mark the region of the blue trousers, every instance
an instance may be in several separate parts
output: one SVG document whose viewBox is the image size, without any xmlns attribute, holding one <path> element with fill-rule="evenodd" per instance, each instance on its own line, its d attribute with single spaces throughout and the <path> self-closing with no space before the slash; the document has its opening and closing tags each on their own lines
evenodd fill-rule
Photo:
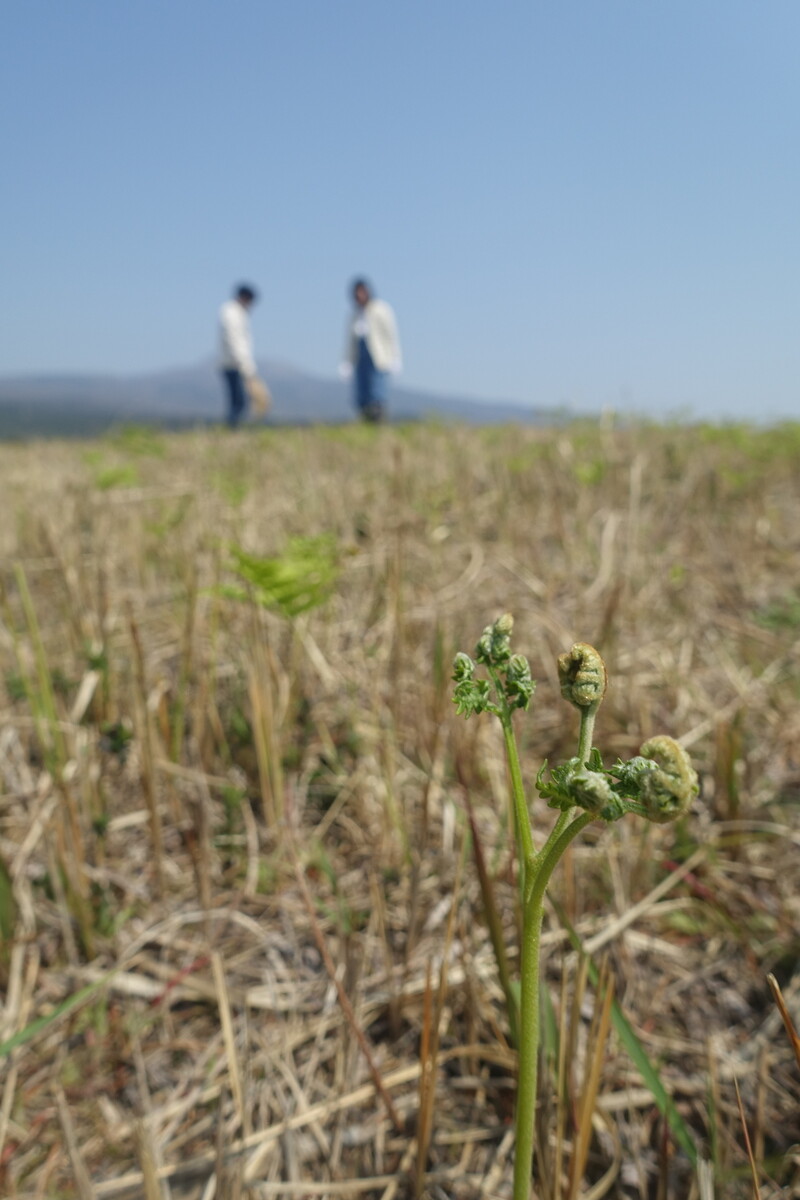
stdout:
<svg viewBox="0 0 800 1200">
<path fill-rule="evenodd" d="M 223 369 L 222 374 L 226 386 L 228 402 L 227 422 L 230 428 L 236 427 L 242 419 L 246 406 L 246 396 L 243 378 L 241 372 L 236 369 Z"/>
<path fill-rule="evenodd" d="M 389 372 L 377 370 L 370 354 L 365 338 L 359 338 L 358 355 L 354 374 L 356 406 L 364 420 L 378 422 L 383 419 L 388 396 Z"/>
</svg>

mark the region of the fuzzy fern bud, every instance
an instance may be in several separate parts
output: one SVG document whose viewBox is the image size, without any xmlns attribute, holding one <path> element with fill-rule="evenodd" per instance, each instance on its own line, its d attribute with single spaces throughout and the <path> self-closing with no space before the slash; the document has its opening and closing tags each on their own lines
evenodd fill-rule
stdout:
<svg viewBox="0 0 800 1200">
<path fill-rule="evenodd" d="M 466 653 L 458 652 L 454 658 L 452 678 L 457 684 L 472 679 L 475 668 L 475 663 Z"/>
<path fill-rule="evenodd" d="M 575 643 L 569 651 L 558 657 L 558 671 L 562 697 L 580 709 L 597 708 L 602 700 L 607 686 L 607 673 L 603 659 L 595 648 L 585 643 Z"/>
<path fill-rule="evenodd" d="M 549 778 L 545 780 L 546 762 L 540 770 L 537 779 L 537 787 L 541 795 L 548 800 L 549 806 L 564 811 L 579 807 L 599 818 L 608 821 L 616 820 L 627 811 L 626 804 L 615 791 L 614 782 L 604 770 L 599 753 L 595 748 L 592 752 L 588 766 L 575 756 L 562 766 L 553 768 L 549 773 Z"/>
<path fill-rule="evenodd" d="M 510 642 L 510 637 L 513 627 L 513 617 L 509 614 L 504 614 L 491 625 L 486 627 L 478 641 L 475 651 L 475 656 L 478 662 L 488 666 L 501 667 L 505 665 L 511 657 Z"/>
<path fill-rule="evenodd" d="M 506 720 L 514 709 L 527 709 L 535 688 L 528 661 L 523 655 L 511 653 L 510 640 L 514 621 L 510 614 L 505 614 L 484 629 L 474 652 L 477 662 L 487 668 L 490 680 L 475 680 L 476 662 L 467 654 L 459 653 L 455 656 L 452 677 L 456 685 L 453 698 L 458 712 L 466 717 L 488 710 Z"/>
<path fill-rule="evenodd" d="M 453 697 L 457 712 L 467 718 L 474 714 L 480 713 L 492 708 L 490 701 L 490 686 L 488 681 L 474 680 L 475 664 L 470 657 L 462 652 L 458 652 L 454 658 L 452 679 L 456 684 Z"/>
<path fill-rule="evenodd" d="M 590 770 L 582 766 L 575 771 L 570 780 L 570 791 L 574 803 L 588 812 L 601 815 L 615 797 L 607 776 L 603 773 Z"/>
<path fill-rule="evenodd" d="M 653 769 L 641 776 L 641 799 L 648 819 L 657 823 L 665 823 L 676 819 L 686 813 L 699 790 L 698 777 L 684 748 L 668 735 L 658 735 L 645 742 L 641 748 L 642 755 L 653 761 Z"/>
<path fill-rule="evenodd" d="M 515 654 L 510 657 L 506 670 L 504 691 L 506 698 L 511 708 L 527 709 L 535 688 L 535 683 L 532 679 L 528 661 L 523 655 Z"/>
</svg>

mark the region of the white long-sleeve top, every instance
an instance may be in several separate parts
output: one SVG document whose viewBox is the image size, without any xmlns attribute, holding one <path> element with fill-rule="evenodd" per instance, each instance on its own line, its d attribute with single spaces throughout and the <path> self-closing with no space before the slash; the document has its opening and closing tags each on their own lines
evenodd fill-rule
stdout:
<svg viewBox="0 0 800 1200">
<path fill-rule="evenodd" d="M 363 309 L 356 309 L 348 325 L 344 362 L 354 366 L 357 361 L 359 336 L 365 336 L 370 355 L 377 370 L 397 372 L 401 369 L 401 353 L 396 321 L 393 310 L 386 302 L 376 298 L 371 298 Z"/>
<path fill-rule="evenodd" d="M 231 299 L 222 305 L 219 312 L 219 365 L 224 370 L 237 369 L 246 379 L 258 374 L 254 358 L 249 314 L 246 308 L 236 299 Z"/>
</svg>

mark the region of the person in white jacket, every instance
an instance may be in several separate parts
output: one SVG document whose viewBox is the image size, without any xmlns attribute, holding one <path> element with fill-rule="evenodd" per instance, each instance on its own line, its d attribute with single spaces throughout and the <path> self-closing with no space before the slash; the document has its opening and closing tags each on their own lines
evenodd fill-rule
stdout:
<svg viewBox="0 0 800 1200">
<path fill-rule="evenodd" d="M 254 398 L 260 385 L 254 356 L 249 313 L 258 298 L 256 290 L 248 284 L 241 284 L 235 289 L 233 298 L 223 304 L 219 312 L 219 364 L 227 392 L 228 406 L 227 420 L 230 427 L 237 427 L 244 414 L 248 394 Z"/>
<path fill-rule="evenodd" d="M 359 278 L 350 286 L 354 309 L 348 328 L 342 374 L 353 379 L 355 405 L 365 421 L 378 422 L 384 418 L 388 394 L 389 377 L 401 370 L 401 355 L 396 320 L 393 310 L 386 302 L 376 298 L 366 280 Z"/>
</svg>

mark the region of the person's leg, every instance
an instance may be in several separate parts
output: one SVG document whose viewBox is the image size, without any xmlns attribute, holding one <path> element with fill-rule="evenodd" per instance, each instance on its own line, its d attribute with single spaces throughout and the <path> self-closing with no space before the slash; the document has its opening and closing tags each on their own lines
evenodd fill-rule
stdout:
<svg viewBox="0 0 800 1200">
<path fill-rule="evenodd" d="M 373 368 L 372 377 L 370 385 L 370 400 L 367 411 L 365 411 L 365 419 L 375 423 L 382 422 L 385 416 L 388 393 L 389 372 L 379 371 Z"/>
<path fill-rule="evenodd" d="M 375 370 L 365 339 L 363 338 L 359 340 L 358 355 L 354 373 L 354 396 L 356 407 L 363 419 L 370 420 L 369 413 L 372 402 L 372 382 Z"/>
<path fill-rule="evenodd" d="M 232 428 L 238 425 L 244 412 L 246 400 L 243 380 L 240 371 L 233 369 L 227 369 L 223 372 L 228 394 L 228 410 L 227 423 Z"/>
<path fill-rule="evenodd" d="M 389 372 L 377 370 L 367 347 L 366 340 L 362 338 L 359 348 L 359 353 L 355 371 L 355 396 L 356 406 L 365 421 L 376 423 L 384 420 L 388 390 Z"/>
</svg>

